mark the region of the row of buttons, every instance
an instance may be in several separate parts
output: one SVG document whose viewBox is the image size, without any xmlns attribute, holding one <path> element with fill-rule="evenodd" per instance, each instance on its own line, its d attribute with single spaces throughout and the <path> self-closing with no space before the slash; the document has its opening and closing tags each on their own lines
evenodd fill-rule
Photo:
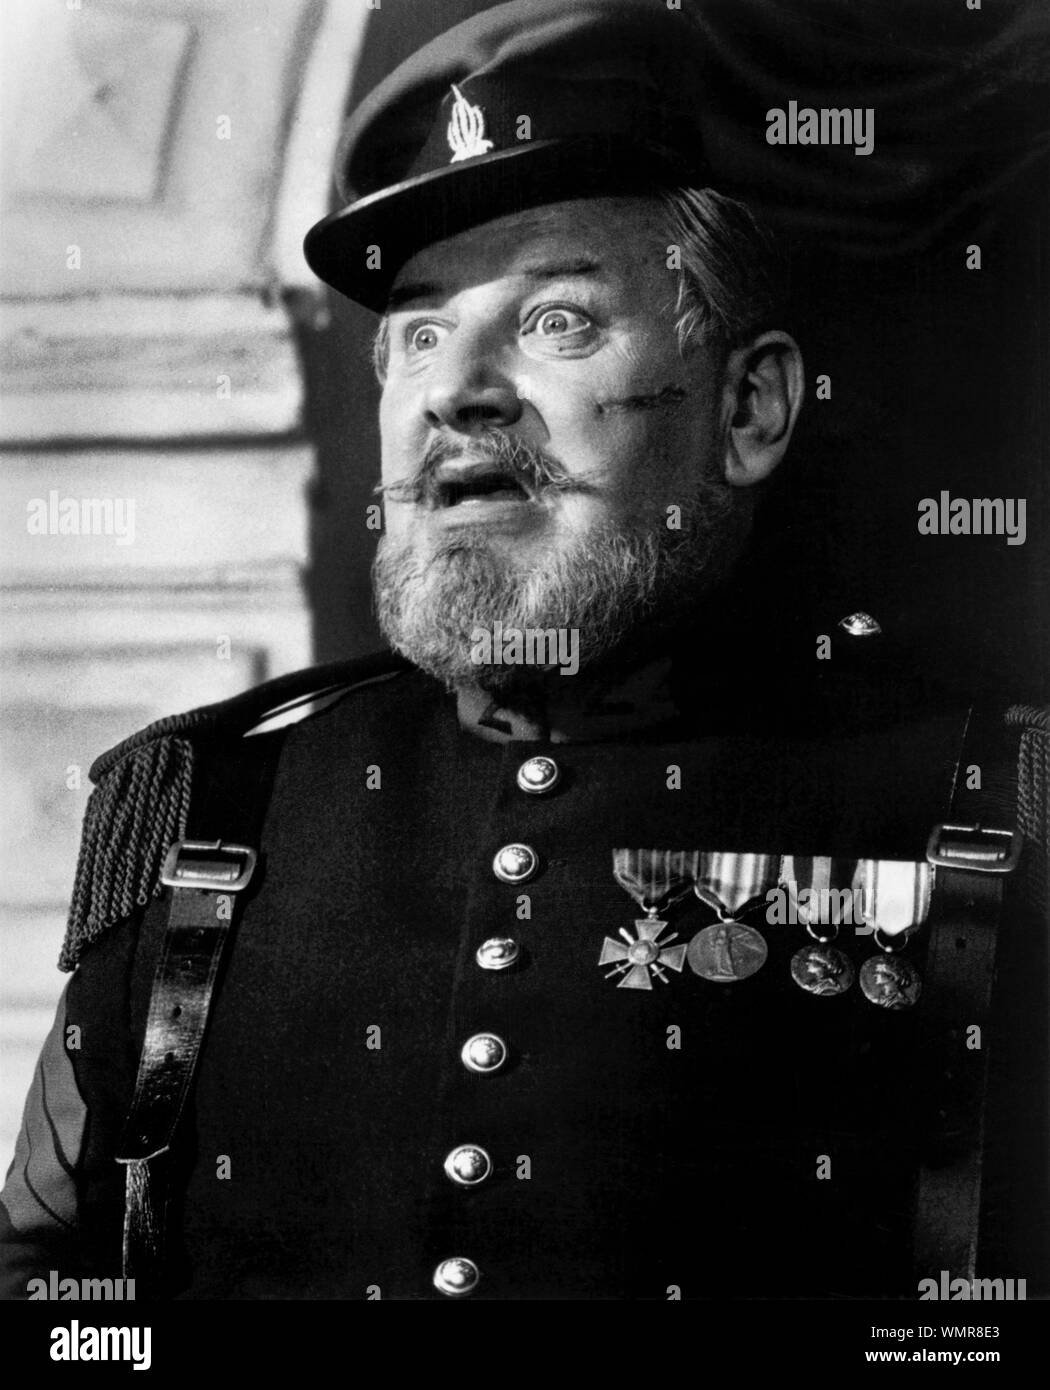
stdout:
<svg viewBox="0 0 1050 1390">
<path fill-rule="evenodd" d="M 539 855 L 529 844 L 515 842 L 502 846 L 495 854 L 492 865 L 494 874 L 500 881 L 510 884 L 520 884 L 533 877 L 539 866 Z M 561 776 L 560 769 L 554 759 L 546 756 L 536 756 L 526 760 L 518 769 L 517 784 L 522 791 L 532 795 L 542 795 L 550 792 L 559 784 Z"/>
<path fill-rule="evenodd" d="M 450 1151 L 444 1162 L 444 1172 L 450 1180 L 460 1186 L 475 1186 L 485 1181 L 493 1171 L 492 1158 L 485 1149 L 476 1144 L 460 1144 Z M 461 1049 L 461 1060 L 467 1069 L 480 1075 L 499 1071 L 506 1061 L 508 1050 L 505 1041 L 494 1033 L 478 1033 L 468 1039 Z M 471 1293 L 478 1283 L 480 1275 L 477 1265 L 467 1258 L 455 1257 L 441 1262 L 434 1273 L 433 1282 L 438 1291 L 450 1297 L 462 1296 Z"/>
<path fill-rule="evenodd" d="M 444 1173 L 454 1184 L 466 1187 L 478 1186 L 492 1175 L 493 1162 L 487 1151 L 479 1145 L 468 1143 L 455 1146 L 444 1159 Z M 467 1040 L 461 1050 L 461 1060 L 467 1069 L 478 1074 L 491 1074 L 501 1069 L 507 1060 L 508 1048 L 504 1040 L 495 1033 L 477 1033 Z M 531 846 L 523 843 L 512 843 L 502 847 L 493 858 L 493 873 L 503 882 L 515 885 L 534 876 L 539 864 L 539 856 Z M 434 1272 L 433 1282 L 438 1291 L 450 1297 L 464 1296 L 474 1291 L 480 1279 L 479 1267 L 467 1257 L 454 1257 L 442 1261 Z M 517 772 L 517 785 L 525 794 L 540 795 L 550 792 L 560 782 L 561 772 L 553 758 L 536 755 L 522 763 Z M 483 970 L 500 971 L 513 965 L 520 959 L 520 945 L 511 937 L 491 937 L 476 950 L 476 962 Z"/>
</svg>

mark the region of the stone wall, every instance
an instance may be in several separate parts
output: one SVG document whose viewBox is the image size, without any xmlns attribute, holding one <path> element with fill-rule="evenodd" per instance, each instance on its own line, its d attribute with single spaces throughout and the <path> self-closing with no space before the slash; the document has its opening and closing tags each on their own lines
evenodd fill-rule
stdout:
<svg viewBox="0 0 1050 1390">
<path fill-rule="evenodd" d="M 309 557 L 308 489 L 315 470 L 315 447 L 305 414 L 301 334 L 325 306 L 298 249 L 305 229 L 327 210 L 334 147 L 368 11 L 365 0 L 50 0 L 12 0 L 3 8 L 4 217 L 0 325 L 4 407 L 0 419 L 0 582 L 2 586 L 2 860 L 0 864 L 0 1164 L 6 1166 L 32 1067 L 64 978 L 55 970 L 93 757 L 152 718 L 224 696 L 313 660 L 314 643 L 303 581 Z"/>
</svg>

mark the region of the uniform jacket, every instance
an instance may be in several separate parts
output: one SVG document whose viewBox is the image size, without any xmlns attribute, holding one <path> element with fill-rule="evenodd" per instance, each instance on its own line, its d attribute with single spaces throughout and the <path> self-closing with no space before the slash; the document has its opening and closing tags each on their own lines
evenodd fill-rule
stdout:
<svg viewBox="0 0 1050 1390">
<path fill-rule="evenodd" d="M 966 711 L 937 705 L 880 658 L 860 660 L 840 638 L 839 661 L 778 670 L 762 660 L 697 664 L 695 650 L 680 642 L 668 662 L 601 694 L 588 710 L 501 711 L 478 699 L 457 702 L 429 677 L 392 659 L 301 675 L 223 709 L 208 723 L 207 739 L 267 738 L 266 708 L 327 691 L 286 727 L 259 846 L 262 866 L 229 949 L 176 1154 L 169 1292 L 181 1298 L 440 1298 L 431 1274 L 450 1255 L 476 1261 L 479 1299 L 643 1299 L 773 1296 L 917 1296 L 911 1244 L 917 1177 L 932 1098 L 922 1059 L 922 1009 L 881 1010 L 854 986 L 839 997 L 813 997 L 791 980 L 790 958 L 808 940 L 803 928 L 752 918 L 768 942 L 768 961 L 749 979 L 717 984 L 686 968 L 630 990 L 598 963 L 605 938 L 621 939 L 644 914 L 613 876 L 613 849 L 631 847 L 921 861 L 931 824 L 944 819 Z M 119 1276 L 124 1177 L 113 1156 L 133 1085 L 166 914 L 164 893 L 85 945 L 44 1051 L 4 1196 L 4 1294 L 18 1299 L 32 1276 Z M 992 1094 L 978 1274 L 1036 1278 L 1047 1247 L 1038 1117 L 1045 1112 L 1044 1013 L 1035 997 L 1045 934 L 1019 897 L 1001 934 L 999 1010 L 991 1027 Z M 493 1174 L 472 1188 L 448 1180 L 444 1158 L 461 1143 L 483 1146 Z M 539 871 L 525 884 L 502 883 L 492 869 L 499 848 L 521 842 L 535 849 Z M 505 1065 L 477 1075 L 461 1061 L 465 1041 L 492 1032 L 508 1045 Z M 693 892 L 664 916 L 683 944 L 715 918 Z M 517 772 L 537 752 L 553 757 L 561 777 L 549 795 L 524 794 Z M 492 937 L 513 937 L 522 954 L 510 970 L 482 969 L 476 953 Z M 858 967 L 875 952 L 870 936 L 847 933 L 837 943 Z M 907 948 L 921 973 L 925 946 L 921 927 Z M 63 1046 L 69 1023 L 80 1025 L 80 1049 Z"/>
</svg>

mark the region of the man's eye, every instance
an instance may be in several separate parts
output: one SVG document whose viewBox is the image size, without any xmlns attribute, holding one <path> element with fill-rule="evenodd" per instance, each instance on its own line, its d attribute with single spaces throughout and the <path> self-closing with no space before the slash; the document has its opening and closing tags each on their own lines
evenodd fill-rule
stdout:
<svg viewBox="0 0 1050 1390">
<path fill-rule="evenodd" d="M 550 308 L 541 311 L 526 325 L 525 332 L 534 332 L 538 337 L 545 338 L 565 337 L 583 331 L 591 326 L 590 320 L 585 316 L 573 310 L 565 308 Z"/>
<path fill-rule="evenodd" d="M 409 347 L 412 352 L 428 352 L 437 346 L 440 340 L 441 332 L 440 327 L 432 323 L 425 323 L 417 326 L 410 331 L 408 339 Z"/>
</svg>

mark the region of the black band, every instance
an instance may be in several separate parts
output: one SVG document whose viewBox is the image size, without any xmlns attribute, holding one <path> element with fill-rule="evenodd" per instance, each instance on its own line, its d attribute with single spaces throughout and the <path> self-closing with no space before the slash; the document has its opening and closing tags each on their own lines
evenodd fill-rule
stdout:
<svg viewBox="0 0 1050 1390">
<path fill-rule="evenodd" d="M 200 796 L 190 813 L 191 829 L 209 840 L 196 843 L 197 859 L 185 851 L 173 859 L 165 940 L 151 991 L 148 1023 L 133 1096 L 116 1160 L 125 1165 L 124 1277 L 136 1279 L 141 1298 L 161 1293 L 164 1268 L 170 1148 L 195 1076 L 220 968 L 247 883 L 237 883 L 237 868 L 251 870 L 283 742 L 282 734 L 271 734 L 264 737 L 238 740 L 233 746 L 204 747 L 198 763 L 205 769 Z M 246 846 L 232 853 L 221 846 Z"/>
<path fill-rule="evenodd" d="M 930 915 L 930 937 L 920 1036 L 926 1122 L 921 1157 L 913 1250 L 916 1278 L 938 1278 L 941 1271 L 969 1280 L 975 1276 L 983 1146 L 983 1124 L 988 1072 L 986 1032 L 995 973 L 996 942 L 1005 880 L 1004 874 L 938 863 Z M 971 712 L 961 749 L 948 816 L 952 824 L 1013 830 L 1015 815 L 1018 730 Z M 969 786 L 968 768 L 979 767 L 980 787 Z"/>
</svg>

